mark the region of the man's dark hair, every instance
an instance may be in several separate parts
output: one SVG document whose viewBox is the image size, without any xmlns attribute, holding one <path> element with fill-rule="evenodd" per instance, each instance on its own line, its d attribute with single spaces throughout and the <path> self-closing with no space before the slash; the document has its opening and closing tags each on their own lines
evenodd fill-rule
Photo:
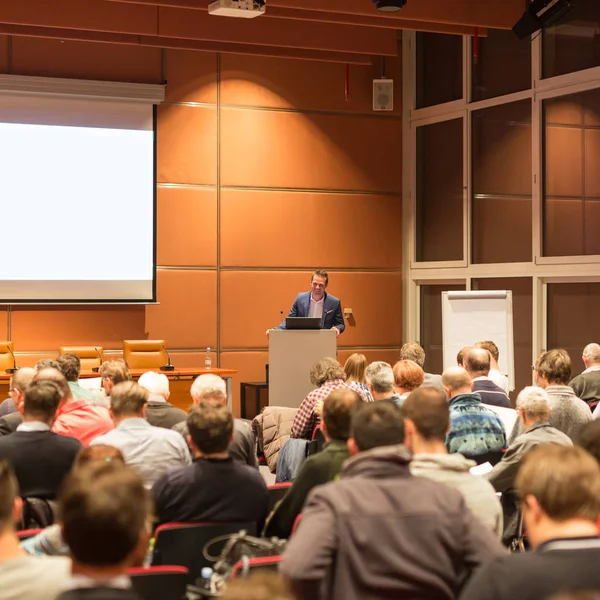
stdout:
<svg viewBox="0 0 600 600">
<path fill-rule="evenodd" d="M 311 282 L 312 284 L 312 280 L 315 275 L 321 277 L 325 278 L 325 287 L 327 287 L 328 283 L 328 274 L 326 270 L 322 269 L 316 269 L 311 277 Z"/>
<path fill-rule="evenodd" d="M 52 368 L 58 370 L 60 370 L 59 364 L 57 360 L 49 358 L 45 358 L 39 360 L 34 367 L 36 371 L 40 371 L 40 370 L 48 368 Z"/>
<path fill-rule="evenodd" d="M 595 458 L 600 464 L 600 420 L 593 420 L 583 425 L 580 429 L 576 440 L 576 444 L 585 450 Z"/>
<path fill-rule="evenodd" d="M 15 498 L 19 495 L 19 489 L 18 482 L 11 464 L 7 459 L 0 459 L 0 530 L 4 530 L 8 527 L 13 526 L 13 510 Z"/>
<path fill-rule="evenodd" d="M 554 349 L 542 353 L 537 359 L 534 366 L 535 370 L 540 374 L 551 384 L 567 385 L 571 378 L 571 374 L 572 370 L 570 357 L 567 351 L 563 349 Z"/>
<path fill-rule="evenodd" d="M 81 363 L 80 359 L 77 355 L 70 353 L 62 354 L 57 358 L 58 368 L 69 382 L 75 382 L 78 380 L 81 369 Z"/>
<path fill-rule="evenodd" d="M 131 554 L 138 544 L 140 535 L 144 528 L 150 515 L 150 499 L 139 474 L 132 469 L 116 462 L 95 461 L 74 470 L 67 478 L 61 492 L 59 502 L 59 511 L 63 529 L 63 536 L 75 560 L 84 565 L 109 567 L 122 564 Z"/>
<path fill-rule="evenodd" d="M 203 401 L 191 409 L 188 416 L 187 421 L 190 436 L 198 449 L 205 455 L 224 452 L 229 448 L 233 431 L 233 418 L 231 412 L 228 407 L 216 402 L 207 401 Z"/>
<path fill-rule="evenodd" d="M 362 452 L 373 448 L 400 444 L 404 442 L 404 424 L 402 411 L 390 400 L 382 400 L 374 402 L 366 403 L 354 414 L 352 421 L 352 437 L 355 441 L 358 449 Z"/>
<path fill-rule="evenodd" d="M 72 396 L 71 390 L 65 377 L 61 371 L 53 368 L 46 368 L 37 372 L 32 381 L 51 381 L 57 384 L 62 394 L 63 398 L 68 398 Z"/>
<path fill-rule="evenodd" d="M 489 373 L 491 362 L 491 358 L 488 351 L 481 348 L 470 347 L 464 357 L 464 366 L 471 376 L 476 375 L 485 376 Z"/>
<path fill-rule="evenodd" d="M 410 419 L 414 424 L 419 435 L 424 439 L 428 441 L 439 441 L 444 442 L 449 428 L 450 421 L 448 401 L 444 393 L 435 388 L 418 388 L 408 396 L 402 406 L 404 417 Z"/>
<path fill-rule="evenodd" d="M 134 381 L 126 381 L 116 384 L 110 395 L 110 406 L 112 414 L 116 417 L 127 416 L 141 416 L 143 407 L 145 406 L 149 398 L 149 392 Z"/>
<path fill-rule="evenodd" d="M 330 394 L 325 400 L 323 406 L 323 420 L 329 437 L 336 440 L 346 441 L 350 436 L 352 416 L 356 410 L 363 402 L 359 394 L 353 390 L 348 388 L 338 388 Z"/>
<path fill-rule="evenodd" d="M 23 414 L 28 417 L 47 423 L 51 422 L 54 418 L 63 395 L 59 386 L 56 382 L 48 380 L 33 380 L 25 390 Z"/>
</svg>

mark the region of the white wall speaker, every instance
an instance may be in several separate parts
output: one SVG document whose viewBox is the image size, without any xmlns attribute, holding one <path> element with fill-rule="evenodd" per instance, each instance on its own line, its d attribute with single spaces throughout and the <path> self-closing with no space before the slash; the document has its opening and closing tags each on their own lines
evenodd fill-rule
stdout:
<svg viewBox="0 0 600 600">
<path fill-rule="evenodd" d="M 394 80 L 392 79 L 383 78 L 373 80 L 373 111 L 392 111 L 394 107 Z"/>
</svg>

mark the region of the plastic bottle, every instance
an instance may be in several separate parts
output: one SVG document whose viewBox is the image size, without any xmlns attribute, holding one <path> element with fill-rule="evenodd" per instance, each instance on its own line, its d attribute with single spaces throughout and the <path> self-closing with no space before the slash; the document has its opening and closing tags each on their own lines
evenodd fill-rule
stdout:
<svg viewBox="0 0 600 600">
<path fill-rule="evenodd" d="M 212 582 L 213 569 L 210 567 L 203 567 L 201 570 L 201 583 L 200 588 L 203 594 L 203 598 L 209 598 L 213 597 L 214 593 Z"/>
<path fill-rule="evenodd" d="M 205 357 L 205 369 L 209 371 L 212 367 L 212 358 L 210 352 L 210 347 L 207 347 Z"/>
</svg>

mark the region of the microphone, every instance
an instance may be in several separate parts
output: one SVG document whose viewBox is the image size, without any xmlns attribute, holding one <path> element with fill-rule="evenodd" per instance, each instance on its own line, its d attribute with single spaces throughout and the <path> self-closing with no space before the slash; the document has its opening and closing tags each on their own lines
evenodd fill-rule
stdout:
<svg viewBox="0 0 600 600">
<path fill-rule="evenodd" d="M 92 368 L 92 372 L 97 373 L 99 372 L 100 365 L 101 367 L 103 363 L 102 356 L 96 347 L 94 347 L 94 349 L 96 352 L 100 360 L 100 364 L 98 367 L 94 367 Z"/>
<path fill-rule="evenodd" d="M 162 345 L 162 348 L 165 352 L 167 356 L 168 360 L 168 361 L 167 365 L 161 366 L 160 369 L 162 371 L 174 371 L 174 367 L 171 363 L 170 357 L 169 353 L 164 345 Z"/>
<path fill-rule="evenodd" d="M 9 345 L 5 346 L 13 358 L 13 368 L 9 368 L 4 371 L 8 374 L 12 374 L 16 372 L 19 368 L 16 363 L 16 360 L 15 355 Z"/>
</svg>

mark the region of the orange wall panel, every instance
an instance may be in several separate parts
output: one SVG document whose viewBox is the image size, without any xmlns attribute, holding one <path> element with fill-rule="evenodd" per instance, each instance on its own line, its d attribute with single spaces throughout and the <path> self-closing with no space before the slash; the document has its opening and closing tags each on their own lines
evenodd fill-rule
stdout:
<svg viewBox="0 0 600 600">
<path fill-rule="evenodd" d="M 358 349 L 348 350 L 340 349 L 337 356 L 338 362 L 343 366 L 346 361 L 352 354 L 357 353 L 364 354 L 369 363 L 376 361 L 383 361 L 388 363 L 393 367 L 395 363 L 399 360 L 400 346 L 396 348 L 390 349 Z"/>
<path fill-rule="evenodd" d="M 0 307 L 0 338 L 3 340 L 8 340 L 8 312 L 5 307 Z"/>
<path fill-rule="evenodd" d="M 208 190 L 200 188 L 170 187 L 159 187 L 157 191 L 157 260 L 160 266 L 216 266 L 217 252 L 217 213 L 216 190 Z"/>
<path fill-rule="evenodd" d="M 215 104 L 217 100 L 217 53 L 172 50 L 166 50 L 166 102 L 198 102 Z"/>
<path fill-rule="evenodd" d="M 232 377 L 232 386 L 233 412 L 235 416 L 240 416 L 240 382 L 265 382 L 265 366 L 268 362 L 268 352 L 222 352 L 220 367 L 234 369 L 239 372 Z"/>
<path fill-rule="evenodd" d="M 163 105 L 158 109 L 158 181 L 166 183 L 201 184 L 215 185 L 217 173 L 217 112 L 215 108 L 193 106 Z"/>
<path fill-rule="evenodd" d="M 391 118 L 292 113 L 223 108 L 221 112 L 222 126 L 222 186 L 244 186 L 400 192 L 401 185 L 401 119 Z"/>
<path fill-rule="evenodd" d="M 16 74 L 38 76 L 146 83 L 161 83 L 161 49 L 112 44 L 36 38 L 13 36 L 12 41 L 13 46 L 12 63 L 13 67 L 12 72 Z"/>
<path fill-rule="evenodd" d="M 330 268 L 342 268 L 351 265 L 355 268 L 401 268 L 402 255 L 401 238 L 401 197 L 390 195 L 294 193 L 224 190 L 221 196 L 221 261 L 224 266 L 307 267 L 320 264 Z"/>
<path fill-rule="evenodd" d="M 204 368 L 204 364 L 206 352 L 200 352 L 196 351 L 192 352 L 187 352 L 169 351 L 173 365 L 179 368 Z M 213 368 L 217 366 L 217 353 L 211 350 L 212 364 Z"/>
<path fill-rule="evenodd" d="M 56 352 L 36 353 L 30 353 L 20 354 L 18 350 L 14 350 L 17 356 L 17 362 L 19 367 L 29 367 L 33 368 L 39 360 L 48 358 L 52 359 L 56 359 L 58 356 L 58 348 Z"/>
<path fill-rule="evenodd" d="M 146 306 L 146 327 L 149 339 L 165 339 L 169 348 L 191 348 L 216 347 L 216 271 L 170 270 L 158 270 L 157 275 L 157 297 L 159 304 Z"/>
<path fill-rule="evenodd" d="M 109 349 L 122 348 L 123 339 L 146 339 L 144 321 L 144 306 L 114 306 L 96 307 L 86 306 L 84 307 L 13 307 L 11 315 L 12 339 L 15 344 L 15 351 L 57 351 L 61 345 L 97 345 Z"/>
</svg>

